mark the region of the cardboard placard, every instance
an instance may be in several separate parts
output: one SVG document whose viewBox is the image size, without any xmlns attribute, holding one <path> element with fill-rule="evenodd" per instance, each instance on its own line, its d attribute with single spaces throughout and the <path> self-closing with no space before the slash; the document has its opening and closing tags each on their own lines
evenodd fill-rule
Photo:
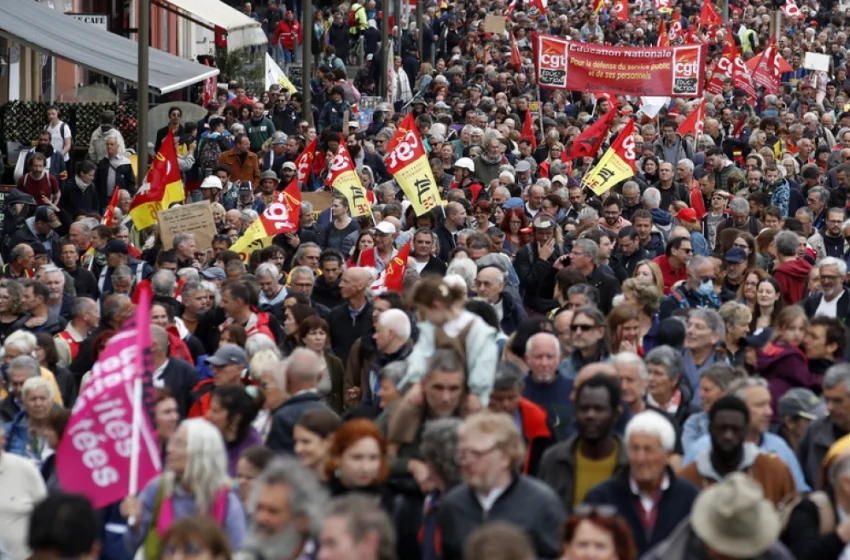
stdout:
<svg viewBox="0 0 850 560">
<path fill-rule="evenodd" d="M 302 192 L 302 200 L 311 203 L 315 214 L 320 212 L 331 206 L 333 197 L 332 192 Z"/>
<path fill-rule="evenodd" d="M 806 52 L 803 67 L 807 69 L 812 70 L 828 72 L 830 65 L 830 55 L 810 52 Z"/>
<path fill-rule="evenodd" d="M 216 228 L 209 201 L 204 201 L 195 203 L 177 206 L 158 212 L 158 217 L 161 239 L 163 247 L 171 248 L 175 236 L 180 233 L 191 233 L 195 234 L 196 250 L 203 250 L 210 249 L 212 241 L 216 234 Z"/>
<path fill-rule="evenodd" d="M 504 16 L 494 15 L 486 15 L 484 23 L 485 28 L 485 32 L 490 33 L 499 34 L 503 34 L 506 29 L 506 22 Z"/>
</svg>

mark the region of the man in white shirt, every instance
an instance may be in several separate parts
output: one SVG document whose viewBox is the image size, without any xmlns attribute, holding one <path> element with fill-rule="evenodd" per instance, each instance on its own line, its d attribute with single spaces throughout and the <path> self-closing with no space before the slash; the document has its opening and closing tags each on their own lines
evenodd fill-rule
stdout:
<svg viewBox="0 0 850 560">
<path fill-rule="evenodd" d="M 27 541 L 29 518 L 36 504 L 46 497 L 47 491 L 44 481 L 35 464 L 26 458 L 14 455 L 5 451 L 0 451 L 0 494 L 4 497 L 0 502 L 0 542 L 3 548 L 13 560 L 23 560 L 30 557 Z M 6 438 L 5 429 L 0 429 L 0 449 L 5 448 Z"/>
<path fill-rule="evenodd" d="M 49 123 L 44 129 L 51 134 L 51 144 L 54 150 L 58 154 L 62 154 L 66 163 L 70 158 L 69 153 L 73 145 L 71 128 L 67 124 L 59 119 L 59 109 L 54 106 L 50 106 L 47 110 L 47 115 Z"/>
<path fill-rule="evenodd" d="M 847 270 L 847 265 L 843 260 L 832 257 L 825 257 L 815 267 L 819 269 L 821 284 L 821 292 L 811 294 L 804 302 L 804 308 L 809 318 L 820 316 L 836 318 L 845 318 L 850 312 L 850 289 L 844 288 L 843 283 Z"/>
</svg>

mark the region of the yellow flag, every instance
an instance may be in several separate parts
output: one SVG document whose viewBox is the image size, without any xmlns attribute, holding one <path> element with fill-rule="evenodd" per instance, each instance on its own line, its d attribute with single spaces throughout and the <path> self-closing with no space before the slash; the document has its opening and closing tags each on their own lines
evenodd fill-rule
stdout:
<svg viewBox="0 0 850 560">
<path fill-rule="evenodd" d="M 398 183 L 411 203 L 417 216 L 421 216 L 442 203 L 433 173 L 412 115 L 408 115 L 397 130 L 394 138 L 395 142 L 391 141 L 392 147 L 386 159 L 386 167 Z"/>
<path fill-rule="evenodd" d="M 256 220 L 237 241 L 229 250 L 239 253 L 242 262 L 246 264 L 249 262 L 251 254 L 255 251 L 264 249 L 272 244 L 273 237 L 256 237 L 256 228 L 252 231 L 253 225 L 258 222 Z"/>
<path fill-rule="evenodd" d="M 598 197 L 612 188 L 618 183 L 634 176 L 636 171 L 633 133 L 634 129 L 634 121 L 630 120 L 626 125 L 598 163 L 588 173 L 582 180 L 582 186 L 591 189 Z"/>
<path fill-rule="evenodd" d="M 366 192 L 355 169 L 349 153 L 344 143 L 340 145 L 338 151 L 334 157 L 326 183 L 345 196 L 349 204 L 351 216 L 355 218 L 371 215 L 371 206 L 366 196 Z"/>
</svg>

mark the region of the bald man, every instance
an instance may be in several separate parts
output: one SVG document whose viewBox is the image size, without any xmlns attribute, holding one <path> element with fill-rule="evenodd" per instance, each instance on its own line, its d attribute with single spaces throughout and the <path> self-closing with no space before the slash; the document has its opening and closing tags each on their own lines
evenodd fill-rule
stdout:
<svg viewBox="0 0 850 560">
<path fill-rule="evenodd" d="M 341 295 L 345 302 L 332 310 L 328 318 L 333 351 L 343 364 L 347 363 L 348 355 L 353 343 L 372 327 L 372 316 L 373 306 L 366 298 L 366 292 L 372 281 L 371 273 L 367 269 L 360 267 L 353 267 L 343 272 L 339 287 Z"/>
<path fill-rule="evenodd" d="M 570 379 L 557 373 L 557 369 L 561 358 L 561 346 L 557 336 L 548 332 L 539 332 L 530 337 L 526 345 L 525 360 L 529 368 L 522 396 L 547 411 L 547 420 L 559 440 L 566 436 L 574 417 L 574 413 L 571 396 L 573 383 Z"/>
<path fill-rule="evenodd" d="M 475 290 L 478 295 L 493 307 L 500 323 L 501 330 L 508 336 L 514 333 L 520 323 L 528 316 L 520 300 L 511 296 L 509 292 L 505 292 L 506 274 L 496 266 L 487 266 L 479 270 L 475 283 Z"/>
</svg>

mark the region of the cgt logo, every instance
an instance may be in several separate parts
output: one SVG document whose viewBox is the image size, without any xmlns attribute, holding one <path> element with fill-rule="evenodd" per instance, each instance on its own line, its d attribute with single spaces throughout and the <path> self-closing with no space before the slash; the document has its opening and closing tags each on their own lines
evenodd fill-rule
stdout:
<svg viewBox="0 0 850 560">
<path fill-rule="evenodd" d="M 540 66 L 549 68 L 560 69 L 566 68 L 568 58 L 566 52 L 567 43 L 559 41 L 554 41 L 547 39 L 542 39 L 541 45 L 539 62 Z"/>
<path fill-rule="evenodd" d="M 700 62 L 701 47 L 697 46 L 678 48 L 674 51 L 674 55 L 672 63 L 672 91 L 673 95 L 695 95 L 699 92 L 700 74 Z"/>
</svg>

